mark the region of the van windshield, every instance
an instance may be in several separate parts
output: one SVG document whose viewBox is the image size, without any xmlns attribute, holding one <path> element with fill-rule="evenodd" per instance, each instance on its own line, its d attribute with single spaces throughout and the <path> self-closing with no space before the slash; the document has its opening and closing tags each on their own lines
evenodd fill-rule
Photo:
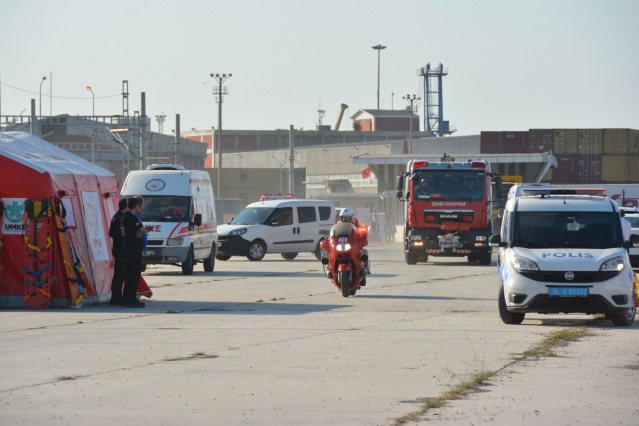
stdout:
<svg viewBox="0 0 639 426">
<path fill-rule="evenodd" d="M 144 208 L 142 212 L 142 220 L 145 222 L 161 222 L 182 221 L 189 220 L 191 216 L 191 198 L 187 196 L 144 196 Z"/>
<path fill-rule="evenodd" d="M 591 248 L 600 249 L 620 247 L 622 244 L 618 213 L 610 212 L 518 212 L 515 216 L 513 232 L 513 246 L 532 248 Z"/>
<path fill-rule="evenodd" d="M 273 208 L 268 208 L 258 207 L 256 208 L 246 208 L 239 213 L 230 223 L 234 225 L 248 225 L 263 224 L 269 216 L 275 209 Z"/>
</svg>

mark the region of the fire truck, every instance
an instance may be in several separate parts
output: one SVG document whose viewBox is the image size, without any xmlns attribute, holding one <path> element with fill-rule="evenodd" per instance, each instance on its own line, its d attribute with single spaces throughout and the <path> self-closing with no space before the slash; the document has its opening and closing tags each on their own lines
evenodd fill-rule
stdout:
<svg viewBox="0 0 639 426">
<path fill-rule="evenodd" d="M 397 178 L 396 197 L 405 203 L 404 248 L 406 263 L 410 265 L 428 261 L 429 256 L 456 257 L 467 257 L 469 262 L 490 265 L 492 250 L 489 246 L 489 239 L 492 232 L 492 182 L 495 182 L 496 199 L 504 198 L 501 176 L 490 172 L 490 164 L 480 159 L 472 159 L 465 161 L 457 161 L 451 156 L 444 154 L 440 161 L 436 162 L 415 159 L 408 162 L 406 172 L 401 173 Z"/>
</svg>

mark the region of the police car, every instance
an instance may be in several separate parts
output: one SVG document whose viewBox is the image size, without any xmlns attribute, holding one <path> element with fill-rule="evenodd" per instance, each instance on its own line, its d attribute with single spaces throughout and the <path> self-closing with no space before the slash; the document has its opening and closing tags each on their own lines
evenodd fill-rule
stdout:
<svg viewBox="0 0 639 426">
<path fill-rule="evenodd" d="M 633 287 L 633 276 L 627 249 L 633 243 L 624 243 L 623 239 L 618 204 L 605 196 L 553 194 L 547 188 L 524 190 L 520 197 L 512 197 L 506 205 L 500 234 L 491 235 L 490 246 L 499 247 L 498 268 L 498 279 L 499 283 L 498 306 L 501 319 L 505 324 L 521 324 L 526 313 L 558 314 L 563 313 L 603 314 L 617 326 L 629 326 L 634 322 L 636 291 Z M 634 245 L 639 244 L 639 238 L 631 238 Z"/>
</svg>

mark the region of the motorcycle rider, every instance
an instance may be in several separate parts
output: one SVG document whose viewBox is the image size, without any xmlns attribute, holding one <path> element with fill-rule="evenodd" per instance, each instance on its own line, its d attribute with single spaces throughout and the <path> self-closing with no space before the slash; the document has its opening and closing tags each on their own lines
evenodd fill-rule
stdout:
<svg viewBox="0 0 639 426">
<path fill-rule="evenodd" d="M 345 208 L 340 212 L 339 221 L 331 229 L 329 235 L 332 236 L 341 236 L 339 235 L 353 236 L 357 234 L 357 219 L 355 219 L 353 210 L 350 208 Z M 330 269 L 328 260 L 326 260 L 327 253 L 322 249 L 322 262 L 324 269 L 325 276 L 330 279 L 332 276 Z M 363 274 L 370 275 L 370 260 L 366 261 L 361 261 L 361 269 Z M 360 256 L 365 255 L 366 260 L 368 257 L 368 252 L 364 247 Z M 365 285 L 365 279 L 361 285 Z"/>
</svg>

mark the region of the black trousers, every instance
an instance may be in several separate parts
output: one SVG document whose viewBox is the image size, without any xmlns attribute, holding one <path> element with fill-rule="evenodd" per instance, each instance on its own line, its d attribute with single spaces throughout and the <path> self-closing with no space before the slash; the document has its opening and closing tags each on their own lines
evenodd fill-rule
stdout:
<svg viewBox="0 0 639 426">
<path fill-rule="evenodd" d="M 125 281 L 125 277 L 126 265 L 124 258 L 115 258 L 114 271 L 111 288 L 111 301 L 119 304 L 122 300 L 123 285 Z"/>
<path fill-rule="evenodd" d="M 142 254 L 135 249 L 134 253 L 127 253 L 127 256 L 125 260 L 126 265 L 125 272 L 125 278 L 122 302 L 126 304 L 136 303 L 137 299 L 137 289 L 139 281 L 141 277 L 142 259 Z"/>
</svg>

